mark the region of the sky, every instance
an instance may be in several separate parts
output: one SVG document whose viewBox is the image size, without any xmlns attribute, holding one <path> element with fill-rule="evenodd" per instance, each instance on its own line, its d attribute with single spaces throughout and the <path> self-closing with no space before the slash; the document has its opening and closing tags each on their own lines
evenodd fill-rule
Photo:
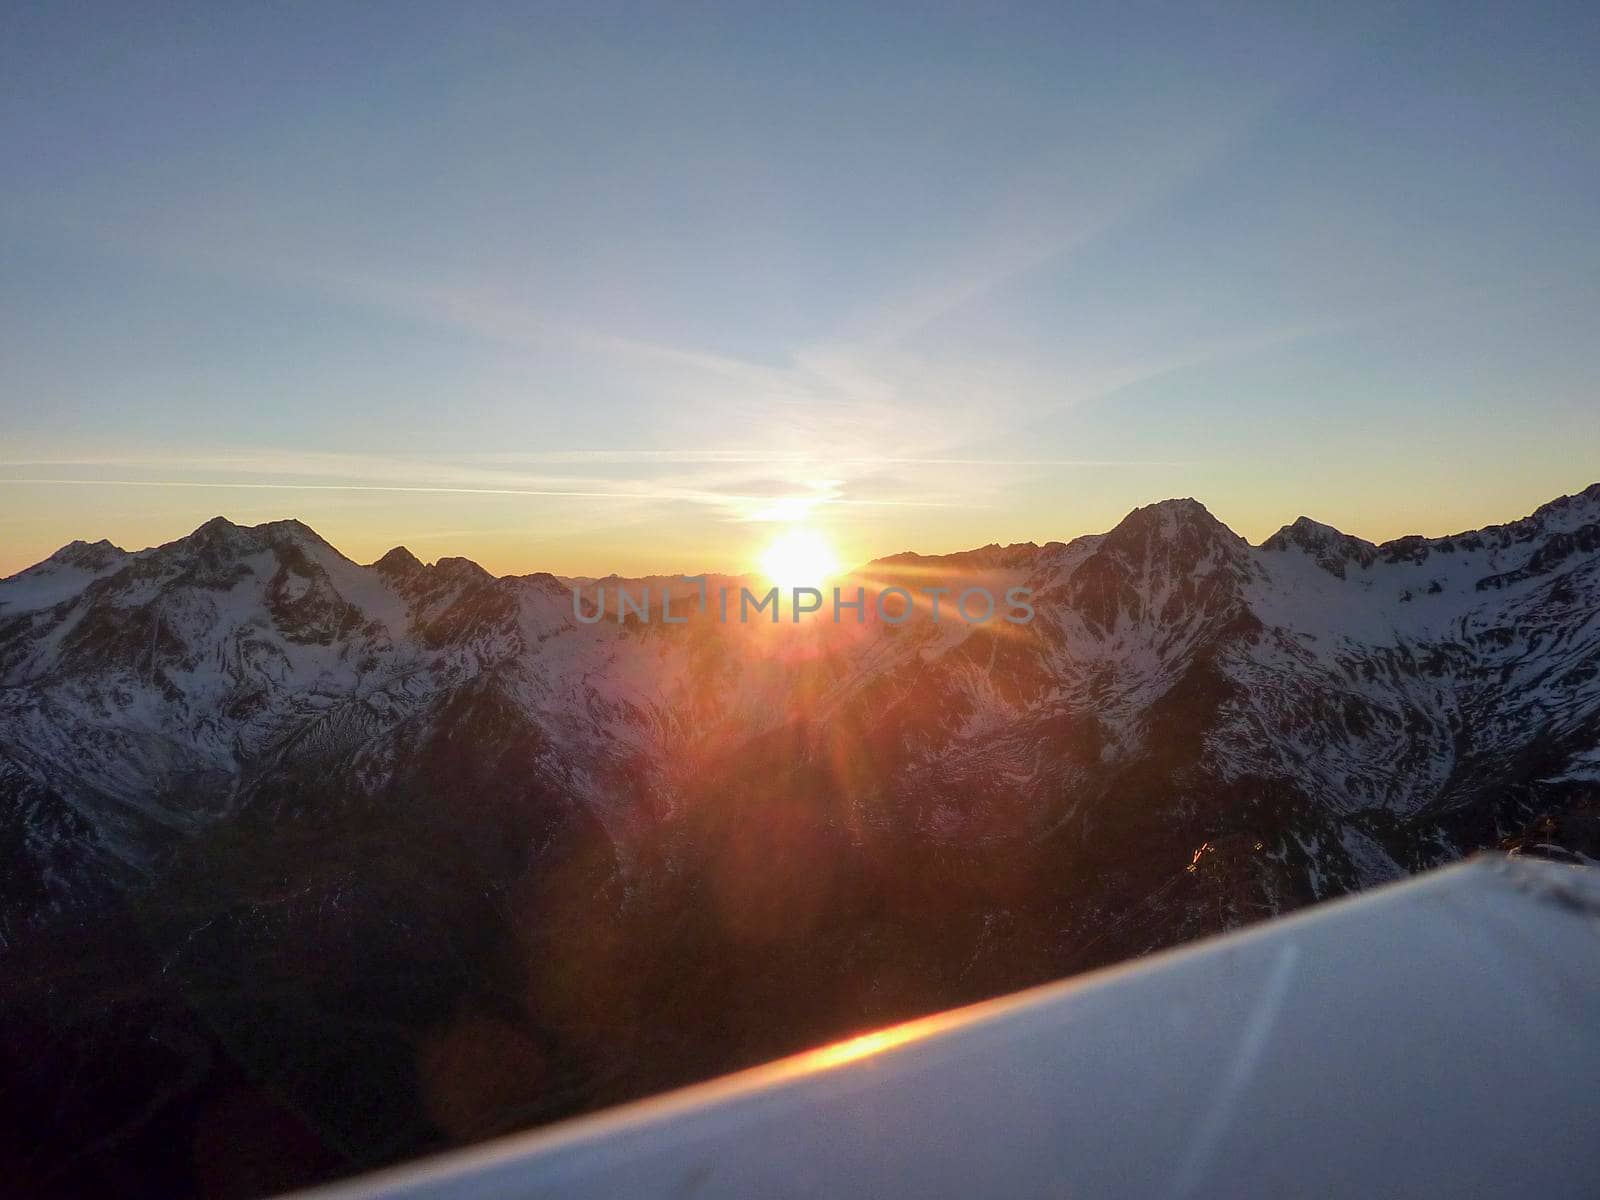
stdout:
<svg viewBox="0 0 1600 1200">
<path fill-rule="evenodd" d="M 665 5 L 33 4 L 10 10 L 0 51 L 0 575 L 82 537 L 137 548 L 178 538 L 217 513 L 243 524 L 297 516 L 360 562 L 402 542 L 424 559 L 465 554 L 498 573 L 624 574 L 745 568 L 782 529 L 820 530 L 846 560 L 1103 532 L 1138 504 L 1189 495 L 1254 542 L 1302 513 L 1374 540 L 1504 522 L 1600 478 L 1600 9 L 1588 4 L 1092 5 Z"/>
</svg>

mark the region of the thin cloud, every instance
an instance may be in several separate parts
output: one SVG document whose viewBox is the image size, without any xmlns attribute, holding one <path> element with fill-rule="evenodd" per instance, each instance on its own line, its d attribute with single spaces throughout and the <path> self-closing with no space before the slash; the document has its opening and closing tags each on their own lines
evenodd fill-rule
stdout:
<svg viewBox="0 0 1600 1200">
<path fill-rule="evenodd" d="M 0 484 L 155 487 L 160 488 L 228 489 L 488 495 L 697 503 L 715 505 L 731 502 L 764 505 L 787 499 L 811 505 L 829 505 L 949 508 L 949 502 L 816 496 L 781 497 L 724 493 L 665 491 L 605 491 L 376 484 L 322 483 L 285 483 L 244 481 L 144 480 L 31 477 L 0 478 Z"/>
<path fill-rule="evenodd" d="M 891 465 L 942 465 L 1016 467 L 1107 467 L 1190 466 L 1188 461 L 1143 459 L 926 457 L 879 455 L 843 456 L 824 453 L 769 452 L 746 450 L 705 450 L 683 449 L 642 450 L 611 450 L 595 449 L 522 454 L 506 453 L 471 455 L 473 461 L 513 464 L 604 463 L 651 463 L 757 465 L 796 465 L 835 464 L 868 466 Z"/>
</svg>

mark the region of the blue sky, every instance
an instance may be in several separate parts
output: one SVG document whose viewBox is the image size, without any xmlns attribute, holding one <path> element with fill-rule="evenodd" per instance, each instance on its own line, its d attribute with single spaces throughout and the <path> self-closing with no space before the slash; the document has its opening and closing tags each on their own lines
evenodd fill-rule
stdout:
<svg viewBox="0 0 1600 1200">
<path fill-rule="evenodd" d="M 403 541 L 424 557 L 466 552 L 497 571 L 635 571 L 741 565 L 785 523 L 818 525 L 850 556 L 1068 537 L 1108 527 L 1134 504 L 1191 494 L 1252 539 L 1303 512 L 1373 538 L 1501 521 L 1600 478 L 1600 10 L 1592 5 L 1129 6 L 795 6 L 305 5 L 44 6 L 10 15 L 0 55 L 0 571 L 16 569 L 80 535 L 142 545 L 178 536 L 218 511 L 245 522 L 298 515 L 358 558 Z"/>
</svg>

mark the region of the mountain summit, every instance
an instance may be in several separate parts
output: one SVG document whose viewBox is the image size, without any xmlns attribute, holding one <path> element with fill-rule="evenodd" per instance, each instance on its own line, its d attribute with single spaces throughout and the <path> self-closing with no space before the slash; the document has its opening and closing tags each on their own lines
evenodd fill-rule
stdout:
<svg viewBox="0 0 1600 1200">
<path fill-rule="evenodd" d="M 108 1145 L 170 1136 L 242 1071 L 366 1162 L 627 1097 L 865 1028 L 1171 945 L 1500 845 L 1576 859 L 1600 856 L 1600 484 L 1512 523 L 1448 537 L 1370 543 L 1302 517 L 1253 548 L 1192 499 L 1144 506 L 1103 535 L 872 564 L 935 586 L 973 578 L 1032 589 L 1033 623 L 736 627 L 576 621 L 567 587 L 548 575 L 496 578 L 464 558 L 425 564 L 400 546 L 363 567 L 296 521 L 241 527 L 217 517 L 181 540 L 136 553 L 79 541 L 0 585 L 0 969 L 17 981 L 8 1035 L 39 1045 L 37 1112 L 71 1112 Z M 127 1102 L 153 1091 L 165 1098 L 155 1118 Z"/>
</svg>

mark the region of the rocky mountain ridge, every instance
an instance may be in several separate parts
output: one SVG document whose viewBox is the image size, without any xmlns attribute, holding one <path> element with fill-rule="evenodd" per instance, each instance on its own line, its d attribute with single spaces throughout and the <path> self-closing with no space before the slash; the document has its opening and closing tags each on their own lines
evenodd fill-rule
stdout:
<svg viewBox="0 0 1600 1200">
<path fill-rule="evenodd" d="M 138 552 L 79 541 L 0 584 L 0 955 L 10 956 L 20 1024 L 59 1046 L 171 1084 L 164 1120 L 199 1120 L 223 1062 L 259 1102 L 291 1109 L 341 1170 L 620 1099 L 871 1026 L 1170 945 L 1500 845 L 1588 859 L 1600 786 L 1600 483 L 1505 526 L 1374 545 L 1303 517 L 1252 547 L 1192 499 L 1140 507 L 1107 534 L 940 556 L 895 555 L 859 571 L 866 586 L 1031 588 L 1031 624 L 945 620 L 723 624 L 576 620 L 569 581 L 542 574 L 497 579 L 464 558 L 425 564 L 401 547 L 362 567 L 295 520 L 241 528 L 218 517 L 178 541 Z M 136 1147 L 159 1126 L 95 1085 L 59 1095 L 60 1063 L 36 1085 L 115 1147 Z M 103 945 L 116 929 L 115 973 L 65 966 L 63 945 Z M 141 1036 L 153 1019 L 183 1046 L 153 1065 Z M 51 1167 L 71 1179 L 136 1150 Z"/>
</svg>

